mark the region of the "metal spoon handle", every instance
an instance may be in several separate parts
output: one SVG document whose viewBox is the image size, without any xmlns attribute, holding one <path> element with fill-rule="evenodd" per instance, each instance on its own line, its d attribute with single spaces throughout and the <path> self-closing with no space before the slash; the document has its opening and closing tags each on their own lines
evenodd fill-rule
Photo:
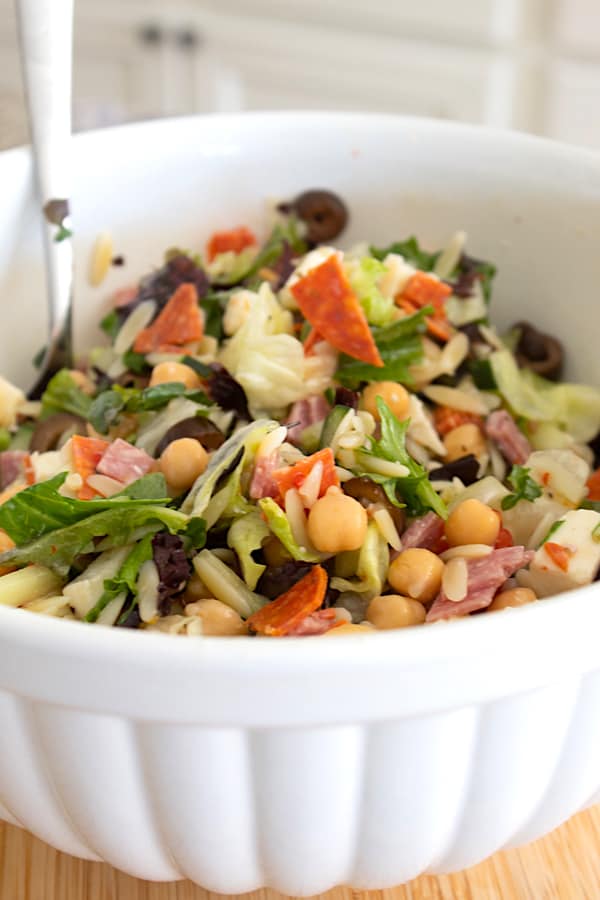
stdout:
<svg viewBox="0 0 600 900">
<path fill-rule="evenodd" d="M 71 193 L 71 103 L 73 0 L 17 0 L 21 56 L 27 98 L 33 155 L 39 200 L 42 208 L 51 200 L 68 200 Z M 44 247 L 47 261 L 48 287 L 49 340 L 43 367 L 53 361 L 56 370 L 61 354 L 67 361 L 71 355 L 70 326 L 73 268 L 73 242 L 68 238 L 56 242 L 57 225 L 44 221 Z"/>
</svg>

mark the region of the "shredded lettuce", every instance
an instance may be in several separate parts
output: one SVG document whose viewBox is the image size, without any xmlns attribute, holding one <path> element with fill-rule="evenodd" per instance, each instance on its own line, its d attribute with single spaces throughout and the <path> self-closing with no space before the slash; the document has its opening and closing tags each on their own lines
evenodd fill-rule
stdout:
<svg viewBox="0 0 600 900">
<path fill-rule="evenodd" d="M 260 577 L 267 567 L 255 561 L 252 554 L 261 548 L 262 541 L 270 535 L 270 530 L 258 511 L 254 510 L 234 521 L 229 530 L 227 538 L 228 546 L 235 551 L 239 560 L 244 580 L 250 590 L 254 590 Z"/>
<path fill-rule="evenodd" d="M 336 590 L 343 591 L 352 591 L 366 595 L 369 599 L 381 593 L 385 582 L 389 565 L 389 550 L 387 542 L 382 536 L 375 522 L 370 522 L 364 542 L 357 559 L 355 577 L 341 577 L 337 575 L 331 579 L 331 587 Z M 342 553 L 336 561 L 336 570 L 345 570 L 345 565 L 348 561 L 349 554 Z M 352 556 L 351 561 L 357 557 Z"/>
<path fill-rule="evenodd" d="M 304 375 L 304 352 L 302 344 L 291 333 L 294 324 L 291 313 L 280 305 L 269 286 L 265 282 L 258 292 L 252 308 L 252 314 L 225 345 L 219 360 L 242 386 L 246 394 L 251 411 L 255 416 L 262 411 L 282 410 L 306 394 Z"/>
<path fill-rule="evenodd" d="M 95 622 L 105 607 L 121 593 L 135 595 L 137 591 L 137 581 L 140 569 L 144 562 L 151 559 L 153 555 L 152 544 L 153 535 L 149 534 L 136 544 L 128 554 L 117 575 L 113 578 L 105 580 L 103 593 L 95 605 L 84 617 L 86 622 Z"/>
<path fill-rule="evenodd" d="M 240 252 L 228 251 L 219 254 L 205 267 L 212 283 L 221 284 L 235 284 L 242 280 L 251 268 L 257 256 L 257 249 L 255 245 L 244 249 Z"/>
<path fill-rule="evenodd" d="M 417 268 L 423 271 L 431 271 L 434 267 L 441 251 L 430 253 L 421 248 L 416 237 L 412 236 L 404 241 L 394 243 L 385 248 L 381 248 L 371 247 L 371 254 L 378 260 L 383 260 L 390 253 L 400 255 L 408 262 Z"/>
<path fill-rule="evenodd" d="M 568 433 L 576 442 L 587 442 L 593 439 L 600 429 L 600 390 L 594 387 L 580 384 L 551 382 L 526 369 L 519 369 L 513 355 L 508 350 L 491 353 L 489 359 L 499 392 L 514 413 L 530 422 L 552 423 Z"/>
<path fill-rule="evenodd" d="M 192 561 L 196 572 L 215 598 L 226 604 L 238 612 L 240 616 L 246 618 L 259 609 L 267 602 L 266 598 L 249 589 L 245 582 L 212 552 L 208 550 L 202 550 Z"/>
<path fill-rule="evenodd" d="M 298 545 L 293 535 L 292 529 L 286 514 L 272 498 L 263 498 L 258 501 L 259 506 L 267 521 L 270 530 L 277 537 L 294 560 L 309 562 L 320 562 L 322 559 L 321 555 Z"/>
<path fill-rule="evenodd" d="M 91 397 L 84 393 L 72 377 L 68 369 L 62 369 L 50 380 L 41 398 L 42 406 L 42 417 L 58 412 L 65 412 L 87 418 L 92 402 Z"/>
<path fill-rule="evenodd" d="M 346 260 L 344 266 L 352 288 L 358 299 L 370 325 L 383 326 L 387 325 L 392 321 L 395 308 L 394 298 L 384 296 L 379 289 L 378 284 L 381 277 L 385 274 L 386 268 L 384 264 L 373 257 L 366 256 L 362 258 Z"/>
<path fill-rule="evenodd" d="M 261 440 L 269 430 L 278 426 L 278 422 L 266 419 L 254 421 L 235 432 L 213 455 L 204 473 L 196 480 L 182 506 L 182 511 L 197 516 L 204 516 L 219 481 L 225 476 L 235 471 L 245 457 L 246 449 L 251 455 L 255 452 Z"/>
</svg>

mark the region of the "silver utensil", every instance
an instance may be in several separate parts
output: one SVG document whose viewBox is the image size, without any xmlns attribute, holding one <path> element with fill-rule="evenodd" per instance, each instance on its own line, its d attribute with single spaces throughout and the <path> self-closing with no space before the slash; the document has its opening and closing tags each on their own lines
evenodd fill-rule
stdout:
<svg viewBox="0 0 600 900">
<path fill-rule="evenodd" d="M 73 0 L 17 0 L 20 49 L 27 100 L 33 159 L 40 211 L 43 215 L 43 234 L 46 269 L 48 314 L 48 338 L 37 379 L 28 394 L 30 399 L 38 399 L 52 376 L 61 368 L 72 364 L 72 335 L 71 330 L 73 283 L 73 249 L 69 224 L 69 201 L 71 186 L 71 102 Z"/>
</svg>

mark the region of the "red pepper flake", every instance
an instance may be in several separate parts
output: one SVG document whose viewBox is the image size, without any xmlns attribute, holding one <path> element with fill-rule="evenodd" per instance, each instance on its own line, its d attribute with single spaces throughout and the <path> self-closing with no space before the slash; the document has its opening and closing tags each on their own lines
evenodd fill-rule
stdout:
<svg viewBox="0 0 600 900">
<path fill-rule="evenodd" d="M 569 563 L 574 551 L 567 547 L 553 542 L 545 542 L 544 547 L 547 554 L 557 567 L 566 573 L 568 570 Z"/>
<path fill-rule="evenodd" d="M 334 347 L 344 353 L 365 363 L 379 367 L 384 365 L 362 308 L 352 289 L 337 255 L 332 255 L 321 264 L 311 270 L 293 285 L 290 289 L 303 315 L 318 333 Z"/>
</svg>

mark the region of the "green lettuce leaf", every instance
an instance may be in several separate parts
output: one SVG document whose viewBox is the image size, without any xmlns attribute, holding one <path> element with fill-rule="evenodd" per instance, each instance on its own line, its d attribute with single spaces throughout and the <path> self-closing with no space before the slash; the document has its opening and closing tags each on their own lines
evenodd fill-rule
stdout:
<svg viewBox="0 0 600 900">
<path fill-rule="evenodd" d="M 210 403 L 209 399 L 203 392 L 195 390 L 189 391 L 182 382 L 167 382 L 141 389 L 131 388 L 125 388 L 119 385 L 115 385 L 110 389 L 99 394 L 94 400 L 88 412 L 88 418 L 93 427 L 99 432 L 105 434 L 111 426 L 117 422 L 121 413 L 137 413 L 157 410 L 163 408 L 173 399 L 183 396 L 199 404 L 206 405 Z"/>
<path fill-rule="evenodd" d="M 261 548 L 262 541 L 270 535 L 270 530 L 258 511 L 254 510 L 236 520 L 230 527 L 227 538 L 228 546 L 236 552 L 239 560 L 244 580 L 250 590 L 254 590 L 260 577 L 267 567 L 255 561 L 252 554 Z"/>
<path fill-rule="evenodd" d="M 17 544 L 23 544 L 67 526 L 72 525 L 99 512 L 115 510 L 120 516 L 137 507 L 170 503 L 164 478 L 161 473 L 153 473 L 142 477 L 119 493 L 109 498 L 98 498 L 86 501 L 62 496 L 59 491 L 68 473 L 60 473 L 53 478 L 30 486 L 19 492 L 0 506 L 0 528 L 4 529 Z"/>
<path fill-rule="evenodd" d="M 87 418 L 92 402 L 91 397 L 84 393 L 74 380 L 67 369 L 62 369 L 50 380 L 41 398 L 42 406 L 42 417 L 58 412 L 65 412 Z"/>
<path fill-rule="evenodd" d="M 270 531 L 277 537 L 294 560 L 310 562 L 318 562 L 322 561 L 322 556 L 298 545 L 293 535 L 289 521 L 285 513 L 272 498 L 266 497 L 258 501 L 259 506 L 267 521 Z"/>
<path fill-rule="evenodd" d="M 125 515 L 122 507 L 106 509 L 70 525 L 50 531 L 24 545 L 16 547 L 0 555 L 0 565 L 14 565 L 19 566 L 35 563 L 46 566 L 62 577 L 66 577 L 76 557 L 84 553 L 100 552 L 132 542 L 164 528 L 173 533 L 184 531 L 189 521 L 188 516 L 175 510 L 160 506 L 138 505 L 132 503 Z"/>
<path fill-rule="evenodd" d="M 421 361 L 423 354 L 422 341 L 420 335 L 425 329 L 425 317 L 433 311 L 431 307 L 424 307 L 423 309 L 381 328 L 373 328 L 372 333 L 384 363 L 384 367 L 376 367 L 342 354 L 340 358 L 336 378 L 342 385 L 351 389 L 357 389 L 362 382 L 390 380 L 411 385 L 410 366 Z"/>
<path fill-rule="evenodd" d="M 369 451 L 360 451 L 360 459 L 364 461 L 370 456 L 402 464 L 410 471 L 408 476 L 395 478 L 396 488 L 405 501 L 410 515 L 416 516 L 432 510 L 444 519 L 448 515 L 445 505 L 430 483 L 426 470 L 408 454 L 405 444 L 407 431 L 410 423 L 409 419 L 400 422 L 393 414 L 383 399 L 378 397 L 377 402 L 381 423 L 381 438 L 377 440 L 372 439 Z M 386 478 L 382 484 L 391 500 L 389 479 Z M 370 478 L 372 473 L 367 472 Z"/>
</svg>

